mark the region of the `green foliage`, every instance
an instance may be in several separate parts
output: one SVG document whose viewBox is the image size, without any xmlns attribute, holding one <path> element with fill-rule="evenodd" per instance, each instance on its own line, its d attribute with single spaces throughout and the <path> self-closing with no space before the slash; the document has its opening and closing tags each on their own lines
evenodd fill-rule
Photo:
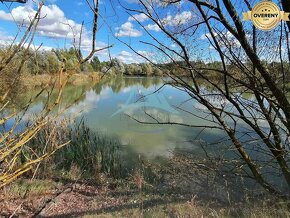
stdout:
<svg viewBox="0 0 290 218">
<path fill-rule="evenodd" d="M 55 144 L 60 144 L 66 141 L 70 141 L 69 145 L 57 151 L 53 157 L 41 166 L 42 168 L 39 172 L 39 176 L 43 178 L 46 177 L 45 168 L 47 173 L 49 168 L 55 167 L 54 172 L 61 171 L 68 172 L 73 168 L 77 167 L 83 175 L 88 177 L 95 176 L 99 173 L 105 173 L 115 177 L 119 177 L 121 172 L 120 151 L 120 143 L 117 138 L 107 136 L 93 131 L 87 127 L 84 121 L 80 121 L 79 123 L 75 123 L 68 127 L 60 125 L 56 123 L 52 123 L 38 133 L 35 138 L 31 141 L 27 147 L 42 152 L 45 146 L 38 146 L 41 145 L 46 145 L 45 150 L 55 146 Z M 24 154 L 23 158 L 29 158 Z"/>
<path fill-rule="evenodd" d="M 91 72 L 95 71 L 91 64 L 87 62 L 81 65 L 81 71 L 84 72 Z"/>
<path fill-rule="evenodd" d="M 98 57 L 96 56 L 94 56 L 90 62 L 91 67 L 92 65 L 93 70 L 98 72 L 101 71 L 101 66 L 102 68 L 101 63 Z"/>
<path fill-rule="evenodd" d="M 158 68 L 154 68 L 153 70 L 153 74 L 156 76 L 162 76 L 163 74 L 162 70 L 161 70 Z"/>
<path fill-rule="evenodd" d="M 61 66 L 61 62 L 58 59 L 55 53 L 48 51 L 36 52 L 30 51 L 31 58 L 27 60 L 25 65 L 24 72 L 25 73 L 34 75 L 43 74 L 55 74 L 59 72 Z"/>
<path fill-rule="evenodd" d="M 61 66 L 60 62 L 59 62 L 57 57 L 55 53 L 50 52 L 47 57 L 48 62 L 50 71 L 50 73 L 54 73 L 56 74 L 59 70 Z"/>
<path fill-rule="evenodd" d="M 79 67 L 79 58 L 82 58 L 82 53 L 72 48 L 69 49 L 53 49 L 50 51 L 43 50 L 37 51 L 30 49 L 26 55 L 27 57 L 24 65 L 20 73 L 36 75 L 43 74 L 57 74 L 60 70 L 63 63 L 66 63 L 64 67 L 66 71 L 74 71 L 91 72 L 95 70 L 90 63 L 86 63 Z M 0 61 L 9 51 L 9 47 L 2 47 L 0 50 Z M 24 53 L 24 49 L 22 49 L 16 54 L 15 61 L 20 60 Z M 13 64 L 19 66 L 20 63 L 16 64 Z"/>
<path fill-rule="evenodd" d="M 161 76 L 171 74 L 186 76 L 191 76 L 186 69 L 186 63 L 180 61 L 163 64 L 158 64 L 154 65 L 150 63 L 136 63 L 126 64 L 115 58 L 110 61 L 101 62 L 97 56 L 94 56 L 90 61 L 79 66 L 79 58 L 82 58 L 82 53 L 72 48 L 68 49 L 53 49 L 50 51 L 38 51 L 30 50 L 27 55 L 29 57 L 26 61 L 21 73 L 36 75 L 43 74 L 57 74 L 64 62 L 65 64 L 65 70 L 69 72 L 91 72 L 95 71 L 117 76 L 119 75 L 140 76 Z M 197 68 L 204 69 L 202 73 L 208 77 L 219 79 L 221 74 L 213 70 L 223 70 L 222 62 L 216 61 L 208 63 L 199 60 L 190 63 Z M 264 66 L 270 70 L 274 78 L 279 79 L 278 76 L 281 71 L 281 64 L 273 62 L 271 63 L 263 62 Z M 15 63 L 23 57 L 24 49 L 21 49 L 17 54 L 14 60 L 7 69 L 8 70 L 7 75 L 17 71 L 16 67 L 21 63 Z M 230 72 L 231 72 L 238 76 L 240 75 L 239 70 L 235 65 L 229 64 L 227 66 Z M 2 47 L 0 50 L 0 61 L 9 52 L 8 48 Z M 284 63 L 284 70 L 288 70 L 290 67 L 289 63 Z M 290 77 L 286 73 L 285 77 L 286 81 L 290 81 Z M 245 67 L 251 64 L 249 63 L 245 63 Z"/>
<path fill-rule="evenodd" d="M 71 131 L 71 144 L 58 152 L 55 157 L 55 162 L 61 164 L 59 165 L 68 170 L 74 165 L 78 166 L 82 170 L 91 175 L 101 172 L 107 173 L 113 176 L 118 176 L 120 169 L 119 157 L 120 147 L 120 142 L 116 139 L 107 137 L 103 135 L 93 132 L 86 126 L 84 122 L 79 123 L 81 124 L 75 126 Z"/>
<path fill-rule="evenodd" d="M 69 49 L 53 49 L 50 51 L 35 51 L 31 49 L 28 53 L 29 58 L 26 61 L 22 73 L 35 75 L 44 74 L 55 74 L 59 72 L 64 62 L 64 67 L 65 71 L 93 72 L 94 71 L 106 73 L 113 75 L 126 75 L 149 76 L 155 75 L 159 76 L 162 75 L 162 72 L 151 64 L 147 63 L 135 64 L 126 64 L 122 63 L 119 59 L 115 58 L 108 62 L 101 62 L 97 56 L 94 56 L 90 61 L 79 66 L 79 60 L 82 56 L 81 52 L 74 49 L 73 47 Z M 7 48 L 2 48 L 0 51 L 0 58 L 5 55 Z M 20 51 L 16 56 L 21 56 L 23 51 Z"/>
<path fill-rule="evenodd" d="M 130 64 L 132 65 L 126 65 L 126 74 L 129 75 L 134 75 L 136 71 L 135 67 L 133 66 L 135 65 Z"/>
<path fill-rule="evenodd" d="M 147 75 L 145 76 L 149 76 L 153 74 L 153 68 L 151 64 L 146 63 L 141 65 L 142 69 L 142 74 Z"/>
</svg>

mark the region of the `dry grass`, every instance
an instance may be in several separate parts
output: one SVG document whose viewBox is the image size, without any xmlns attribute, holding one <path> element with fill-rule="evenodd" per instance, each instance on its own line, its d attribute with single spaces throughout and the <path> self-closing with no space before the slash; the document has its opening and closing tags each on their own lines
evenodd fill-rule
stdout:
<svg viewBox="0 0 290 218">
<path fill-rule="evenodd" d="M 90 72 L 92 73 L 78 74 L 73 74 L 69 82 L 70 83 L 74 85 L 81 85 L 90 83 L 94 83 L 99 81 L 101 77 L 99 73 Z"/>
<path fill-rule="evenodd" d="M 4 188 L 4 193 L 6 198 L 23 198 L 25 194 L 27 198 L 28 197 L 34 195 L 42 195 L 50 192 L 58 186 L 61 185 L 51 180 L 21 180 L 21 179 Z"/>
<path fill-rule="evenodd" d="M 44 74 L 38 75 L 32 75 L 28 74 L 30 75 L 22 75 L 20 81 L 23 86 L 27 89 L 32 89 L 36 87 L 40 87 L 51 86 L 54 84 L 57 79 L 57 75 Z M 84 74 L 76 73 L 72 74 L 69 79 L 68 84 L 78 85 L 82 85 L 91 83 L 95 83 L 99 81 L 100 81 L 101 77 L 99 73 L 95 72 L 92 72 L 88 73 L 82 73 Z"/>
<path fill-rule="evenodd" d="M 131 181 L 134 188 L 130 188 L 129 181 L 124 180 L 117 183 L 111 183 L 108 179 L 101 185 L 88 185 L 84 183 L 74 183 L 72 191 L 62 193 L 54 202 L 52 206 L 43 211 L 43 215 L 47 216 L 52 215 L 58 216 L 67 215 L 68 218 L 71 215 L 88 218 L 99 217 L 107 218 L 112 217 L 136 218 L 143 217 L 153 218 L 166 217 L 178 218 L 185 217 L 191 218 L 202 217 L 236 217 L 263 218 L 278 217 L 285 218 L 290 217 L 290 213 L 285 204 L 285 203 L 272 200 L 263 201 L 261 198 L 247 203 L 238 203 L 230 205 L 221 204 L 215 200 L 203 199 L 194 196 L 190 197 L 173 195 L 165 193 L 161 193 L 154 191 L 144 190 L 143 196 L 140 195 L 135 183 Z M 53 198 L 53 194 L 58 190 L 63 190 L 68 186 L 61 183 L 57 183 L 50 180 L 37 180 L 33 181 L 27 180 L 21 180 L 11 184 L 6 187 L 5 195 L 0 195 L 5 201 L 8 206 L 14 210 L 19 204 L 24 203 L 19 211 L 27 211 L 21 215 L 29 214 L 42 203 L 39 199 L 44 197 Z M 0 210 L 7 211 L 7 206 L 0 204 Z M 28 210 L 25 206 L 34 205 Z"/>
<path fill-rule="evenodd" d="M 270 206 L 257 204 L 258 205 L 251 205 L 249 204 L 237 207 L 234 206 L 230 207 L 221 207 L 217 208 L 213 203 L 211 204 L 205 205 L 200 202 L 194 200 L 190 202 L 180 203 L 172 203 L 164 205 L 157 205 L 153 207 L 147 209 L 141 210 L 139 208 L 129 209 L 125 209 L 117 212 L 111 213 L 107 213 L 88 215 L 82 216 L 85 218 L 94 218 L 92 217 L 105 218 L 117 217 L 132 218 L 146 217 L 155 218 L 170 217 L 174 218 L 185 217 L 191 218 L 206 217 L 216 218 L 227 217 L 236 217 L 259 218 L 286 218 L 290 217 L 290 213 L 286 207 L 275 205 Z"/>
</svg>

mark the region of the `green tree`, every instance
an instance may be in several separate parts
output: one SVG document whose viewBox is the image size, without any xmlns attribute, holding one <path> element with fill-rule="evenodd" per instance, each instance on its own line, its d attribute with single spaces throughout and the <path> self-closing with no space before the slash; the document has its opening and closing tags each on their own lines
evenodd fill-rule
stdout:
<svg viewBox="0 0 290 218">
<path fill-rule="evenodd" d="M 55 73 L 59 72 L 61 64 L 60 63 L 55 53 L 51 52 L 48 52 L 47 55 L 47 59 L 49 66 L 50 71 L 49 73 L 57 74 Z"/>
<path fill-rule="evenodd" d="M 94 69 L 90 63 L 87 62 L 81 65 L 81 71 L 84 72 L 93 72 L 94 70 Z"/>
<path fill-rule="evenodd" d="M 143 64 L 142 65 L 142 74 L 146 74 L 144 75 L 149 76 L 153 74 L 153 69 L 151 64 L 147 63 Z"/>
<path fill-rule="evenodd" d="M 96 56 L 94 56 L 90 62 L 90 63 L 92 67 L 95 71 L 101 71 L 101 63 L 98 57 Z"/>
<path fill-rule="evenodd" d="M 153 74 L 156 76 L 162 76 L 163 73 L 159 68 L 155 67 L 153 71 Z"/>
</svg>

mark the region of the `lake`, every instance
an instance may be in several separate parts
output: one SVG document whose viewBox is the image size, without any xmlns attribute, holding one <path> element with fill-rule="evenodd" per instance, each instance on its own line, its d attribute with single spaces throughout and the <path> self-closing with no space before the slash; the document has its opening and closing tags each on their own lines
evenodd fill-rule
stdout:
<svg viewBox="0 0 290 218">
<path fill-rule="evenodd" d="M 229 161 L 230 159 L 239 160 L 236 149 L 232 147 L 230 141 L 223 131 L 216 129 L 195 128 L 179 125 L 156 124 L 156 121 L 167 123 L 171 122 L 198 126 L 211 125 L 210 121 L 212 117 L 207 109 L 189 96 L 184 90 L 175 88 L 170 85 L 164 85 L 168 83 L 168 78 L 142 77 L 114 77 L 106 78 L 97 84 L 77 85 L 70 85 L 65 88 L 63 95 L 62 101 L 56 110 L 62 109 L 64 105 L 71 105 L 62 115 L 74 122 L 84 121 L 87 126 L 94 132 L 110 137 L 117 137 L 122 146 L 122 150 L 125 155 L 125 162 L 130 166 L 135 163 L 136 157 L 141 156 L 154 162 L 161 162 L 177 152 L 185 152 L 190 155 L 196 160 L 205 158 L 205 151 L 203 146 L 206 146 L 207 153 Z M 268 156 L 258 150 L 260 147 L 263 148 L 263 143 L 251 143 L 252 139 L 258 137 L 253 131 L 246 134 L 240 134 L 239 136 L 249 154 L 254 158 L 257 163 L 268 161 Z M 22 120 L 30 122 L 32 114 L 36 114 L 43 108 L 48 96 L 44 94 L 39 96 L 30 107 Z M 270 166 L 264 167 L 262 170 L 268 173 L 267 178 L 273 182 L 285 187 L 284 180 L 274 174 L 275 170 L 275 164 L 274 167 Z M 16 100 L 17 104 L 22 105 L 39 92 L 35 90 L 23 94 L 21 99 Z M 227 105 L 227 102 L 217 97 L 212 97 L 211 103 L 217 106 L 222 104 Z M 246 131 L 248 126 L 237 120 L 238 124 L 237 130 Z M 13 127 L 14 120 L 12 119 L 7 122 L 6 129 Z M 244 96 L 245 101 L 253 102 L 254 98 L 250 96 Z M 209 89 L 203 88 L 205 92 L 213 94 Z M 230 120 L 227 120 L 229 125 L 231 125 Z M 264 131 L 268 131 L 266 125 Z M 155 124 L 144 124 L 145 123 L 155 123 Z M 55 97 L 55 92 L 51 98 Z"/>
<path fill-rule="evenodd" d="M 205 130 L 201 128 L 194 128 L 178 125 L 144 124 L 137 122 L 156 122 L 149 116 L 153 116 L 161 122 L 169 122 L 184 123 L 194 125 L 208 125 L 203 119 L 197 118 L 207 116 L 207 111 L 198 103 L 190 99 L 188 94 L 169 85 L 163 86 L 167 79 L 157 78 L 114 77 L 114 78 L 106 79 L 93 86 L 86 85 L 76 86 L 68 86 L 64 91 L 62 105 L 73 104 L 64 114 L 74 120 L 79 120 L 84 119 L 87 125 L 94 131 L 101 132 L 109 136 L 117 136 L 125 148 L 132 149 L 135 153 L 143 155 L 150 159 L 152 159 L 160 156 L 167 157 L 171 155 L 175 149 L 193 151 L 199 156 L 204 151 L 200 148 L 200 144 L 213 143 L 223 136 L 222 132 L 216 129 L 211 129 Z M 46 96 L 41 96 L 32 106 L 29 110 L 28 114 L 34 113 L 42 108 L 46 99 Z M 37 92 L 30 92 L 25 94 L 23 99 L 28 99 Z M 184 112 L 187 109 L 191 114 Z M 29 120 L 29 114 L 26 119 Z"/>
</svg>

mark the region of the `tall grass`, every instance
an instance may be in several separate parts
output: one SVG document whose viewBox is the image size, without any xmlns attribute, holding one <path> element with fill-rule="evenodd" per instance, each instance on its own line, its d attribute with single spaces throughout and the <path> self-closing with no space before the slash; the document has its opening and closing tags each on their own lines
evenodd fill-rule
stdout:
<svg viewBox="0 0 290 218">
<path fill-rule="evenodd" d="M 101 172 L 109 174 L 115 177 L 119 176 L 121 166 L 120 157 L 120 143 L 118 139 L 114 137 L 110 137 L 102 134 L 91 131 L 86 125 L 84 121 L 82 121 L 78 124 L 73 126 L 69 131 L 71 141 L 70 145 L 56 153 L 54 160 L 56 164 L 57 162 L 62 169 L 68 170 L 74 165 L 78 166 L 83 173 L 90 175 Z"/>
<path fill-rule="evenodd" d="M 48 149 L 58 143 L 64 141 L 70 141 L 69 145 L 56 152 L 54 156 L 41 165 L 36 174 L 40 177 L 60 176 L 60 171 L 67 174 L 74 173 L 70 170 L 76 171 L 79 176 L 92 178 L 100 173 L 104 173 L 116 178 L 121 176 L 120 143 L 118 139 L 119 138 L 107 136 L 99 132 L 94 132 L 86 125 L 84 120 L 82 120 L 71 125 L 62 125 L 59 123 L 52 123 L 41 131 L 38 134 L 30 143 L 30 147 L 34 147 L 34 149 Z"/>
</svg>

